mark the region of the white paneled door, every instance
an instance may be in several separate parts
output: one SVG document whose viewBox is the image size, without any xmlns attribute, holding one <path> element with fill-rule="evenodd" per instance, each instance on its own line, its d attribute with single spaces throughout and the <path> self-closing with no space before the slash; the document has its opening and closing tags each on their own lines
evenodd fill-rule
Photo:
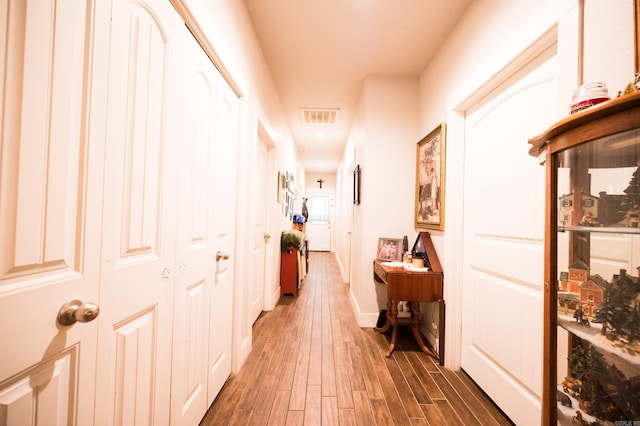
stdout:
<svg viewBox="0 0 640 426">
<path fill-rule="evenodd" d="M 0 425 L 50 424 L 57 425 L 134 425 L 197 424 L 230 374 L 236 187 L 239 99 L 192 37 L 168 0 L 0 0 L 0 93 L 0 273 Z"/>
<path fill-rule="evenodd" d="M 538 133 L 554 120 L 554 107 L 540 108 L 555 98 L 555 51 L 551 49 L 532 61 L 511 80 L 512 84 L 468 113 L 466 123 L 464 203 L 464 232 L 462 342 L 461 366 L 494 400 L 516 424 L 540 424 L 540 412 L 542 353 L 542 306 L 545 172 L 536 159 L 528 155 L 527 139 Z"/>
<path fill-rule="evenodd" d="M 255 179 L 253 180 L 254 186 L 253 201 L 254 199 L 254 207 L 253 211 L 254 223 L 252 235 L 252 248 L 250 280 L 250 323 L 254 322 L 263 310 L 265 305 L 265 276 L 266 254 L 266 243 L 272 237 L 267 235 L 267 219 L 266 215 L 267 195 L 267 185 L 269 178 L 267 171 L 268 163 L 268 152 L 269 148 L 266 141 L 260 136 L 257 142 Z"/>
<path fill-rule="evenodd" d="M 0 0 L 0 155 L 0 343 L 0 425 L 49 424 L 53 425 L 92 424 L 93 416 L 97 320 L 62 326 L 57 320 L 58 311 L 67 302 L 78 300 L 83 304 L 98 301 L 102 171 L 102 142 L 89 143 L 88 138 L 93 129 L 86 126 L 86 112 L 92 108 L 86 91 L 100 91 L 96 82 L 89 79 L 86 70 L 91 61 L 91 30 L 89 22 L 94 13 L 88 1 L 62 0 Z M 84 315 L 78 310 L 78 317 L 83 321 L 91 320 L 91 313 Z"/>
<path fill-rule="evenodd" d="M 215 262 L 215 239 L 213 234 L 214 174 L 215 114 L 219 74 L 209 59 L 184 27 L 181 35 L 193 43 L 184 43 L 182 62 L 185 78 L 181 79 L 182 91 L 182 113 L 179 117 L 184 123 L 180 144 L 181 174 L 178 196 L 178 214 L 174 308 L 173 348 L 171 397 L 171 424 L 181 425 L 198 424 L 208 407 L 208 368 L 210 303 Z"/>
<path fill-rule="evenodd" d="M 309 241 L 309 248 L 313 251 L 331 251 L 331 222 L 333 195 L 326 192 L 315 193 L 310 192 L 307 203 L 309 214 L 308 222 L 306 225 L 306 234 Z"/>
<path fill-rule="evenodd" d="M 210 304 L 208 354 L 208 406 L 212 403 L 227 379 L 231 371 L 232 306 L 235 262 L 235 238 L 236 216 L 238 144 L 239 136 L 239 99 L 228 84 L 219 77 L 216 101 L 213 188 L 213 203 L 212 212 L 214 245 L 215 249 L 213 278 L 209 300 Z"/>
<path fill-rule="evenodd" d="M 106 164 L 105 203 L 108 209 L 104 220 L 101 301 L 105 314 L 100 324 L 98 347 L 98 399 L 103 402 L 96 407 L 96 416 L 120 424 L 194 424 L 200 420 L 230 374 L 231 368 L 231 306 L 234 274 L 236 173 L 238 134 L 238 98 L 191 36 L 168 1 L 152 0 L 148 3 L 113 0 L 112 5 Z"/>
<path fill-rule="evenodd" d="M 231 372 L 231 328 L 235 214 L 232 207 L 235 203 L 235 186 L 238 127 L 238 99 L 213 64 L 184 26 L 180 35 L 184 39 L 181 60 L 181 111 L 178 116 L 182 122 L 178 156 L 181 160 L 181 174 L 178 195 L 178 218 L 176 247 L 171 398 L 171 424 L 182 425 L 196 424 L 201 420 L 210 404 Z"/>
<path fill-rule="evenodd" d="M 182 24 L 168 2 L 156 1 L 149 3 L 120 0 L 112 0 L 111 7 L 104 194 L 105 211 L 102 232 L 101 304 L 102 310 L 99 326 L 96 417 L 106 424 L 169 424 L 170 403 L 171 355 L 174 283 L 176 275 L 175 256 L 178 167 L 177 160 L 180 122 L 174 118 L 179 116 L 180 47 L 177 35 Z"/>
</svg>

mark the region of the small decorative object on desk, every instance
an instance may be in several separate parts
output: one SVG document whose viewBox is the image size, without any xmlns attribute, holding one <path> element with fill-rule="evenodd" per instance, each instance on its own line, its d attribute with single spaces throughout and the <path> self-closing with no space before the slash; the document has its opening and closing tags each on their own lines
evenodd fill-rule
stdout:
<svg viewBox="0 0 640 426">
<path fill-rule="evenodd" d="M 618 97 L 625 95 L 630 94 L 637 91 L 640 91 L 640 73 L 637 73 L 633 81 L 628 83 L 624 90 L 618 92 Z"/>
<path fill-rule="evenodd" d="M 607 88 L 605 83 L 598 82 L 581 85 L 575 90 L 570 107 L 570 114 L 576 113 L 590 107 L 606 101 L 610 99 Z"/>
<path fill-rule="evenodd" d="M 429 263 L 428 257 L 420 233 L 419 233 L 413 246 L 411 251 L 412 255 L 412 266 L 415 268 L 421 268 L 428 271 Z M 420 265 L 420 260 L 422 260 L 422 265 Z"/>
</svg>

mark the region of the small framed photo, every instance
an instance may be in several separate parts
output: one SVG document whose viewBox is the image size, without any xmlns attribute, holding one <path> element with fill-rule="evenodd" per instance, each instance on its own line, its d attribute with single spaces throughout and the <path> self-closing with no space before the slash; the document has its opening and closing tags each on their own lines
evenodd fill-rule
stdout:
<svg viewBox="0 0 640 426">
<path fill-rule="evenodd" d="M 402 257 L 403 243 L 403 239 L 387 238 L 379 238 L 378 242 L 377 257 L 379 260 L 392 261 L 401 261 Z"/>
</svg>

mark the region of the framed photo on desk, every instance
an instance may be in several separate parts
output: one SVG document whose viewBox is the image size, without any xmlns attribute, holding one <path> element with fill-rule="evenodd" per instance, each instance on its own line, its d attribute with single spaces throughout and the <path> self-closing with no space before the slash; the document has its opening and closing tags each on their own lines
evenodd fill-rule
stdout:
<svg viewBox="0 0 640 426">
<path fill-rule="evenodd" d="M 403 243 L 402 239 L 388 238 L 379 238 L 378 242 L 377 255 L 377 259 L 388 261 L 400 261 L 402 258 Z"/>
</svg>

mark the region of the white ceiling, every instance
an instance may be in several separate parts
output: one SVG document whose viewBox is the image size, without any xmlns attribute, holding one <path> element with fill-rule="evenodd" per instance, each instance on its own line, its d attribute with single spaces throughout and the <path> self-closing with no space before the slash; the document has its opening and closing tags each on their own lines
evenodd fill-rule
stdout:
<svg viewBox="0 0 640 426">
<path fill-rule="evenodd" d="M 249 15 L 284 108 L 294 140 L 299 148 L 299 155 L 307 172 L 336 172 L 361 92 L 363 80 L 369 76 L 419 76 L 459 18 L 472 0 L 322 0 L 314 2 L 307 0 L 244 0 Z M 300 108 L 340 109 L 336 125 L 303 124 Z M 319 130 L 325 131 L 323 137 L 316 136 Z"/>
</svg>

